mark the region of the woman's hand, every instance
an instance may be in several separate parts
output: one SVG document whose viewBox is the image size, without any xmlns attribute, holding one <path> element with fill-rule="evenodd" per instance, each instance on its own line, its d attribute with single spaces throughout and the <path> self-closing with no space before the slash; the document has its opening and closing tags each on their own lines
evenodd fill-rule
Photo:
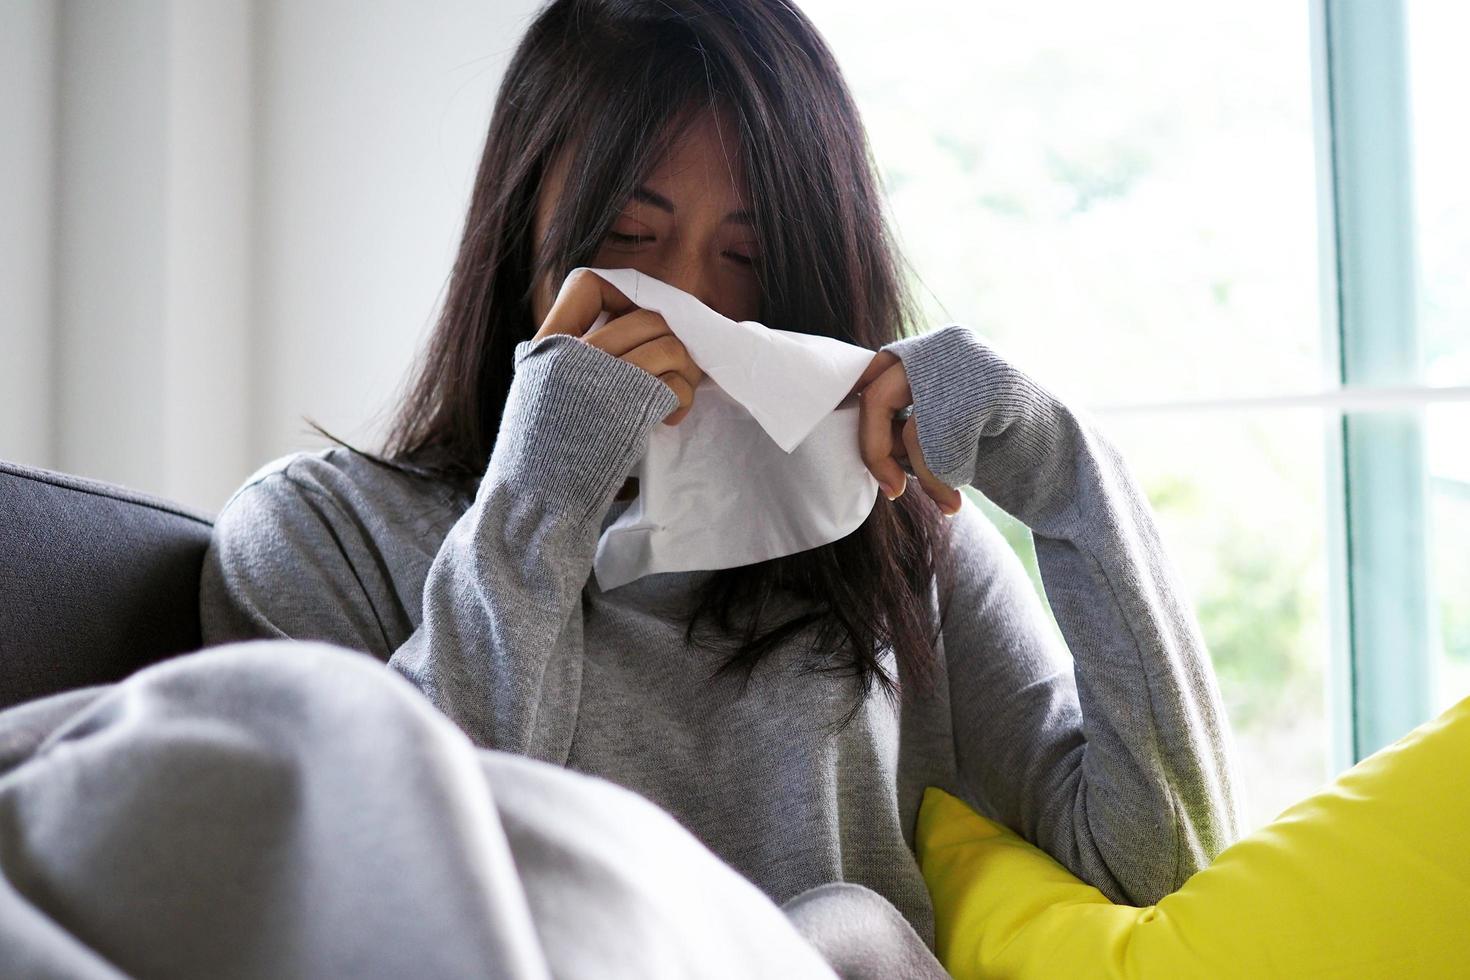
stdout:
<svg viewBox="0 0 1470 980">
<path fill-rule="evenodd" d="M 933 475 L 924 460 L 918 439 L 916 417 L 912 414 L 898 419 L 898 413 L 912 405 L 912 394 L 903 362 L 892 351 L 879 351 L 848 394 L 858 393 L 860 405 L 859 437 L 862 458 L 891 501 L 904 492 L 909 471 L 917 478 L 921 486 L 947 516 L 959 511 L 963 499 L 959 490 L 952 488 Z"/>
<path fill-rule="evenodd" d="M 554 333 L 569 334 L 639 367 L 663 381 L 679 398 L 680 406 L 663 421 L 666 425 L 678 425 L 691 409 L 695 390 L 704 376 L 682 343 L 659 314 L 638 308 L 610 283 L 590 271 L 578 270 L 566 280 L 533 341 Z M 588 335 L 587 330 L 605 310 L 612 318 Z"/>
</svg>

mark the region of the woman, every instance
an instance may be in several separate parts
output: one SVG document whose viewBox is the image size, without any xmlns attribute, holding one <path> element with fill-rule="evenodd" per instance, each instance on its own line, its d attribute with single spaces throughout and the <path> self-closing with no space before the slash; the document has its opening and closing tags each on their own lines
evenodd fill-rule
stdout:
<svg viewBox="0 0 1470 980">
<path fill-rule="evenodd" d="M 888 899 L 932 948 L 932 908 L 911 847 L 923 787 L 938 785 L 1016 830 L 1117 902 L 1153 904 L 1239 836 L 1240 805 L 1226 717 L 1200 632 L 1161 545 L 1146 499 L 1100 432 L 961 326 L 900 338 L 911 318 L 860 121 L 832 56 L 811 24 L 784 0 L 557 0 L 540 13 L 514 55 L 498 96 L 445 308 L 380 459 L 347 447 L 290 455 L 256 472 L 220 513 L 203 574 L 201 604 L 206 643 L 280 636 L 331 641 L 375 654 L 417 686 L 478 745 L 527 755 L 614 780 L 659 804 L 779 903 L 826 882 L 859 882 Z M 654 575 L 604 593 L 589 575 L 597 539 L 638 490 L 625 479 L 655 425 L 680 423 L 702 375 L 664 323 L 588 275 L 562 280 L 579 265 L 632 267 L 692 293 L 726 316 L 836 337 L 877 351 L 860 383 L 863 458 L 886 491 L 863 527 L 835 544 L 752 567 Z M 968 483 L 1031 527 L 1054 612 L 1073 654 L 1056 644 L 1023 567 L 995 528 L 955 489 Z M 602 310 L 614 319 L 585 335 Z M 910 471 L 924 492 L 903 491 Z"/>
</svg>

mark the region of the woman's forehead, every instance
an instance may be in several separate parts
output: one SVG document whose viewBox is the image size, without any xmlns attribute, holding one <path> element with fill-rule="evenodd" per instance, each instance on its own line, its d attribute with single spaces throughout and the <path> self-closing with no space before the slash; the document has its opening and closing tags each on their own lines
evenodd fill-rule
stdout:
<svg viewBox="0 0 1470 980">
<path fill-rule="evenodd" d="M 650 166 L 639 182 L 674 203 L 677 211 L 706 208 L 724 214 L 732 211 L 749 209 L 748 192 L 743 156 L 733 115 L 724 107 L 699 108 L 680 115 L 670 122 L 673 131 L 664 150 Z M 534 224 L 536 237 L 539 241 L 564 189 L 574 152 L 573 145 L 566 145 L 552 160 L 539 189 Z"/>
<path fill-rule="evenodd" d="M 744 164 L 737 129 L 727 109 L 709 109 L 691 115 L 671 139 L 666 150 L 653 164 L 644 178 L 645 183 L 687 194 L 708 195 L 711 199 L 732 201 L 732 207 L 743 207 L 747 191 Z"/>
</svg>

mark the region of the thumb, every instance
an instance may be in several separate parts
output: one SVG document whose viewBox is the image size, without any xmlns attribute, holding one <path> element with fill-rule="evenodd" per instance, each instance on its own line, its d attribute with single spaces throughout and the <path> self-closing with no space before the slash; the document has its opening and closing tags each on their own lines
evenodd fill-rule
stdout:
<svg viewBox="0 0 1470 980">
<path fill-rule="evenodd" d="M 898 361 L 897 355 L 887 351 L 878 351 L 849 391 L 848 396 L 861 391 L 874 379 L 894 363 Z"/>
</svg>

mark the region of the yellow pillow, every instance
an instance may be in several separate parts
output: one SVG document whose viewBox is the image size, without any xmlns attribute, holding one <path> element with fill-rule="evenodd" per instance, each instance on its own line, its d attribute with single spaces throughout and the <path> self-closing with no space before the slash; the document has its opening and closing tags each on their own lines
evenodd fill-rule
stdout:
<svg viewBox="0 0 1470 980">
<path fill-rule="evenodd" d="M 928 786 L 922 803 L 916 841 L 921 868 L 934 902 L 939 959 L 956 978 L 1119 978 L 1340 977 L 1363 978 L 1470 977 L 1470 696 L 1352 767 L 1313 795 L 1283 811 L 1273 822 L 1238 841 L 1153 907 L 1118 906 L 1007 827 L 987 819 L 947 792 Z"/>
</svg>

